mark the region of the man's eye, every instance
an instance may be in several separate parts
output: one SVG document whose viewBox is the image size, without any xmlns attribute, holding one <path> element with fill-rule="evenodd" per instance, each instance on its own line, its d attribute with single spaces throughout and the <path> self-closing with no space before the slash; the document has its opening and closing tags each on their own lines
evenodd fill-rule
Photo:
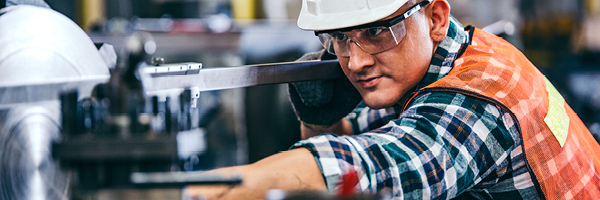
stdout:
<svg viewBox="0 0 600 200">
<path fill-rule="evenodd" d="M 348 36 L 346 34 L 338 33 L 333 33 L 331 34 L 335 40 L 340 41 L 344 41 L 348 39 Z"/>
<path fill-rule="evenodd" d="M 365 33 L 369 36 L 376 36 L 380 34 L 380 33 L 384 31 L 384 29 L 382 28 L 370 28 L 366 30 Z"/>
</svg>

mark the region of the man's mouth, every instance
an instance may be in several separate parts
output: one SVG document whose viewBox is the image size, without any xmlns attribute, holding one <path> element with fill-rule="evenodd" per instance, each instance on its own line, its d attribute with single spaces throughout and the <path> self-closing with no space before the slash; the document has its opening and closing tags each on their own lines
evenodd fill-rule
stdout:
<svg viewBox="0 0 600 200">
<path fill-rule="evenodd" d="M 369 78 L 362 78 L 358 80 L 357 79 L 357 83 L 361 85 L 363 88 L 367 88 L 374 87 L 380 81 L 381 77 L 371 77 Z"/>
</svg>

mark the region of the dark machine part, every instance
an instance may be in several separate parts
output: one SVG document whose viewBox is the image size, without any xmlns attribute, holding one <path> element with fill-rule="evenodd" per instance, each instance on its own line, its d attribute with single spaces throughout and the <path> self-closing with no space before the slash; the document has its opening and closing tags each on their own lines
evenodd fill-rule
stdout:
<svg viewBox="0 0 600 200">
<path fill-rule="evenodd" d="M 131 181 L 132 172 L 142 177 L 143 173 L 181 171 L 183 161 L 190 158 L 179 156 L 183 144 L 178 141 L 178 135 L 186 131 L 191 131 L 199 129 L 191 123 L 192 116 L 197 114 L 190 105 L 189 89 L 182 93 L 180 100 L 181 104 L 174 109 L 169 100 L 162 102 L 155 97 L 151 97 L 149 109 L 136 109 L 134 113 L 111 113 L 109 107 L 104 106 L 110 98 L 105 99 L 89 98 L 77 101 L 77 94 L 73 92 L 61 95 L 62 112 L 64 117 L 63 126 L 70 127 L 63 130 L 63 141 L 53 144 L 52 149 L 53 156 L 64 164 L 68 164 L 78 175 L 74 190 L 79 189 L 87 190 L 120 188 L 177 187 L 191 183 L 198 184 L 205 180 L 201 176 L 196 179 L 177 179 L 173 178 L 169 181 L 136 183 Z M 239 179 L 223 179 L 225 183 L 239 182 Z M 202 155 L 201 151 L 191 153 L 188 151 L 186 155 Z M 219 181 L 214 177 L 210 182 Z M 132 128 L 132 124 L 137 124 L 136 128 Z M 162 176 L 169 176 L 169 172 Z"/>
<path fill-rule="evenodd" d="M 147 34 L 137 33 L 130 38 L 131 48 L 126 64 L 111 70 L 111 79 L 108 83 L 96 86 L 92 97 L 80 98 L 76 90 L 60 94 L 60 102 L 63 119 L 60 124 L 63 128 L 61 140 L 52 144 L 52 155 L 64 167 L 73 172 L 72 183 L 72 199 L 85 199 L 95 192 L 116 189 L 139 189 L 179 187 L 189 184 L 217 183 L 230 184 L 240 184 L 241 178 L 236 176 L 230 177 L 183 172 L 191 168 L 183 165 L 190 164 L 189 160 L 203 154 L 203 131 L 200 127 L 199 112 L 195 105 L 196 94 L 192 95 L 192 90 L 186 89 L 178 95 L 165 97 L 161 100 L 158 96 L 147 96 L 140 81 L 139 67 L 144 65 L 154 50 L 146 48 L 153 42 Z"/>
<path fill-rule="evenodd" d="M 340 77 L 341 73 L 336 65 L 337 61 L 321 61 L 297 62 L 227 68 L 201 69 L 201 64 L 190 63 L 180 64 L 159 64 L 153 66 L 147 65 L 145 61 L 150 52 L 146 52 L 146 56 L 129 56 L 128 59 L 138 59 L 138 61 L 128 61 L 128 66 L 117 68 L 111 71 L 111 80 L 106 84 L 98 85 L 94 90 L 94 95 L 89 98 L 80 98 L 77 91 L 60 94 L 61 111 L 63 116 L 61 124 L 63 128 L 62 141 L 52 144 L 52 156 L 73 172 L 72 195 L 75 199 L 87 198 L 89 193 L 102 190 L 123 189 L 176 188 L 191 184 L 239 184 L 243 180 L 238 176 L 228 176 L 190 172 L 198 169 L 198 159 L 206 149 L 203 130 L 220 106 L 218 98 L 202 103 L 201 109 L 197 100 L 201 91 L 294 81 L 321 79 Z M 186 88 L 176 95 L 158 96 L 163 88 Z M 189 81 L 196 78 L 207 79 L 201 84 Z M 144 82 L 144 78 L 150 81 L 150 87 Z M 166 82 L 169 86 L 159 85 Z M 142 40 L 148 43 L 147 38 Z M 132 72 L 131 68 L 137 69 Z"/>
</svg>

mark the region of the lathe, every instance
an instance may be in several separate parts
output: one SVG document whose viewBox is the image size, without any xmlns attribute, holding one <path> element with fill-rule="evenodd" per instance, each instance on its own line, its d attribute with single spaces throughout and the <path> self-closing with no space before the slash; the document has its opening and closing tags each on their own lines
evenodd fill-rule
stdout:
<svg viewBox="0 0 600 200">
<path fill-rule="evenodd" d="M 244 178 L 234 174 L 211 174 L 194 171 L 198 163 L 197 156 L 206 152 L 205 127 L 210 117 L 210 106 L 201 113 L 198 100 L 203 91 L 208 91 L 259 85 L 334 78 L 344 75 L 336 65 L 338 60 L 282 63 L 220 68 L 203 68 L 202 63 L 186 63 L 164 64 L 164 58 L 151 58 L 152 50 L 145 47 L 153 41 L 149 33 L 135 32 L 127 41 L 127 55 L 120 64 L 116 64 L 117 55 L 109 44 L 94 44 L 77 25 L 64 16 L 52 10 L 30 6 L 14 6 L 0 10 L 0 70 L 4 72 L 0 76 L 0 199 L 181 199 L 181 187 L 190 184 L 239 184 Z"/>
</svg>

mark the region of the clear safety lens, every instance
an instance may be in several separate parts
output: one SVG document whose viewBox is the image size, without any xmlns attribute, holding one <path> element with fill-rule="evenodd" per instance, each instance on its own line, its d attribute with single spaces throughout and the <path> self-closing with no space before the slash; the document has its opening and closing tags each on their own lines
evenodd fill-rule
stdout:
<svg viewBox="0 0 600 200">
<path fill-rule="evenodd" d="M 354 43 L 364 51 L 370 54 L 376 54 L 391 49 L 400 43 L 406 34 L 406 28 L 404 22 L 404 20 L 389 27 L 382 26 L 380 27 L 373 27 L 358 29 L 354 29 L 350 31 L 343 32 L 337 31 L 317 34 L 324 48 L 331 54 L 344 57 L 350 57 L 350 47 L 351 43 Z"/>
<path fill-rule="evenodd" d="M 351 28 L 345 28 L 337 30 L 325 31 L 315 31 L 326 50 L 332 54 L 343 57 L 349 57 L 352 43 L 354 43 L 364 51 L 370 54 L 376 54 L 391 49 L 400 43 L 406 34 L 406 29 L 404 21 L 406 19 L 433 1 L 431 0 L 424 0 L 410 8 L 402 14 L 386 20 L 379 21 L 364 25 L 360 25 L 353 29 Z"/>
</svg>

